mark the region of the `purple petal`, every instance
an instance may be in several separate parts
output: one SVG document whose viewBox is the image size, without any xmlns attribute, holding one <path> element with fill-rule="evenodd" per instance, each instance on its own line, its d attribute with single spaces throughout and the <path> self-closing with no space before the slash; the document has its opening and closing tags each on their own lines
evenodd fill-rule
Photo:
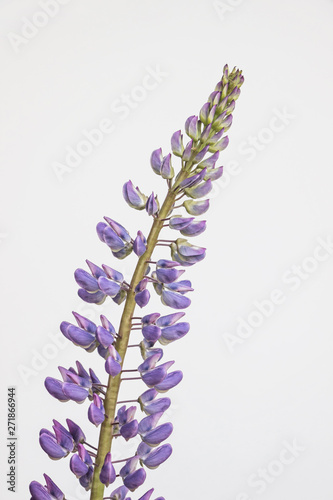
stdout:
<svg viewBox="0 0 333 500">
<path fill-rule="evenodd" d="M 98 284 L 103 293 L 111 297 L 115 297 L 119 291 L 120 290 L 120 286 L 119 284 L 104 277 L 100 277 L 98 280 Z"/>
<path fill-rule="evenodd" d="M 137 454 L 140 458 L 140 461 L 148 457 L 149 453 L 152 451 L 152 447 L 143 442 L 141 442 L 138 447 L 137 450 Z"/>
<path fill-rule="evenodd" d="M 108 331 L 112 334 L 114 334 L 116 333 L 115 329 L 111 323 L 106 317 L 107 316 L 101 315 L 100 318 L 102 326 Z"/>
<path fill-rule="evenodd" d="M 146 435 L 149 432 L 155 428 L 158 422 L 163 414 L 163 412 L 157 412 L 155 413 L 142 419 L 140 422 L 138 430 L 139 434 L 142 436 Z"/>
<path fill-rule="evenodd" d="M 172 362 L 167 362 L 141 375 L 142 379 L 146 384 L 148 387 L 152 387 L 162 382 L 166 376 L 168 368 L 174 363 Z"/>
<path fill-rule="evenodd" d="M 131 241 L 131 237 L 127 230 L 119 223 L 108 217 L 103 217 L 117 235 L 123 240 L 130 244 Z"/>
<path fill-rule="evenodd" d="M 185 162 L 189 160 L 191 156 L 192 152 L 193 142 L 192 138 L 187 144 L 184 150 L 182 157 L 183 161 L 185 161 Z"/>
<path fill-rule="evenodd" d="M 124 484 L 129 490 L 133 492 L 134 491 L 140 486 L 143 484 L 146 478 L 146 474 L 145 469 L 141 468 L 130 474 L 124 478 L 126 479 L 123 480 Z"/>
<path fill-rule="evenodd" d="M 185 218 L 176 216 L 172 216 L 169 222 L 169 227 L 172 229 L 176 230 L 180 230 L 185 228 L 194 220 L 193 216 L 192 218 Z"/>
<path fill-rule="evenodd" d="M 82 269 L 77 269 L 74 274 L 75 279 L 78 285 L 87 291 L 92 292 L 99 290 L 97 280 L 86 271 Z"/>
<path fill-rule="evenodd" d="M 173 268 L 171 269 L 165 269 L 161 268 L 156 270 L 156 276 L 158 280 L 159 281 L 166 284 L 169 284 L 177 280 L 185 271 L 183 270 L 178 270 Z"/>
<path fill-rule="evenodd" d="M 138 293 L 136 293 L 135 297 L 135 301 L 139 307 L 143 308 L 144 307 L 147 305 L 150 299 L 150 294 L 148 290 L 146 289 Z"/>
<path fill-rule="evenodd" d="M 124 248 L 125 244 L 122 239 L 118 236 L 112 228 L 108 226 L 106 226 L 103 232 L 103 235 L 105 243 L 115 252 L 122 250 Z"/>
<path fill-rule="evenodd" d="M 72 324 L 66 321 L 63 321 L 60 325 L 60 329 L 63 334 L 67 339 L 71 341 L 71 340 L 67 332 L 68 327 Z"/>
<path fill-rule="evenodd" d="M 111 499 L 114 500 L 125 500 L 126 495 L 129 489 L 124 486 L 121 486 L 114 490 L 111 494 Z"/>
<path fill-rule="evenodd" d="M 112 301 L 113 301 L 118 305 L 120 305 L 125 299 L 126 301 L 127 295 L 127 291 L 123 289 L 121 289 L 119 293 L 114 297 L 112 297 Z"/>
<path fill-rule="evenodd" d="M 44 384 L 48 392 L 54 397 L 60 401 L 63 402 L 69 401 L 70 398 L 64 393 L 63 388 L 64 383 L 51 377 L 47 377 L 45 380 Z"/>
<path fill-rule="evenodd" d="M 161 464 L 168 459 L 172 452 L 172 448 L 170 444 L 166 444 L 150 452 L 146 459 L 142 460 L 145 466 L 151 469 L 155 469 L 156 468 Z"/>
<path fill-rule="evenodd" d="M 138 366 L 138 371 L 141 373 L 151 370 L 156 367 L 155 366 L 159 359 L 159 355 L 158 354 L 154 354 L 146 359 L 145 361 Z"/>
<path fill-rule="evenodd" d="M 209 178 L 209 180 L 202 183 L 197 186 L 190 188 L 185 189 L 186 195 L 194 199 L 201 198 L 207 195 L 212 189 L 212 182 Z"/>
<path fill-rule="evenodd" d="M 197 141 L 199 139 L 200 135 L 200 129 L 198 125 L 198 116 L 194 116 L 190 121 L 188 125 L 188 127 L 187 134 L 195 141 Z"/>
<path fill-rule="evenodd" d="M 193 200 L 186 200 L 183 204 L 183 205 L 188 213 L 195 216 L 204 214 L 209 208 L 209 200 L 201 200 L 197 201 Z"/>
<path fill-rule="evenodd" d="M 169 260 L 161 259 L 159 260 L 158 260 L 156 265 L 158 269 L 159 268 L 164 268 L 169 269 L 167 268 L 172 268 L 176 267 L 180 265 L 178 262 Z"/>
<path fill-rule="evenodd" d="M 180 383 L 183 377 L 183 373 L 180 371 L 174 371 L 166 376 L 164 380 L 159 384 L 155 385 L 155 389 L 159 392 L 166 392 Z"/>
<path fill-rule="evenodd" d="M 100 475 L 99 477 L 101 482 L 107 487 L 115 481 L 116 477 L 116 473 L 111 460 L 111 453 L 107 453 L 106 457 L 105 458 L 104 463 L 101 469 Z"/>
<path fill-rule="evenodd" d="M 104 328 L 102 326 L 98 326 L 96 336 L 99 343 L 103 345 L 102 346 L 106 348 L 114 342 L 114 338 L 112 334 Z"/>
<path fill-rule="evenodd" d="M 156 413 L 163 412 L 164 412 L 169 408 L 171 404 L 171 400 L 169 398 L 165 397 L 166 398 L 160 398 L 151 402 L 143 404 L 143 411 L 148 415 L 152 415 Z"/>
<path fill-rule="evenodd" d="M 59 488 L 51 479 L 48 475 L 44 474 L 46 485 L 47 490 L 50 494 L 56 500 L 65 500 L 65 496 L 64 494 Z"/>
<path fill-rule="evenodd" d="M 145 208 L 146 200 L 146 196 L 141 193 L 139 189 L 134 187 L 133 182 L 129 181 L 124 184 L 123 189 L 123 195 L 125 200 L 129 205 L 131 207 L 136 209 L 141 210 Z"/>
<path fill-rule="evenodd" d="M 223 175 L 223 166 L 216 168 L 209 170 L 208 170 L 205 176 L 205 180 L 212 179 L 210 180 L 214 181 L 218 179 Z"/>
<path fill-rule="evenodd" d="M 94 371 L 90 368 L 89 369 L 89 373 L 91 381 L 94 384 L 101 384 L 100 380 L 99 380 Z"/>
<path fill-rule="evenodd" d="M 178 320 L 182 318 L 185 314 L 184 312 L 177 312 L 179 313 L 175 313 L 161 317 L 156 321 L 157 326 L 162 327 L 166 327 L 174 325 Z"/>
<path fill-rule="evenodd" d="M 206 174 L 206 169 L 203 169 L 200 173 L 196 173 L 196 174 L 189 177 L 183 180 L 179 185 L 181 189 L 192 187 L 193 187 L 200 183 L 204 178 Z"/>
<path fill-rule="evenodd" d="M 151 497 L 154 490 L 154 488 L 151 489 L 144 494 L 144 495 L 139 498 L 139 500 L 150 500 Z"/>
<path fill-rule="evenodd" d="M 146 244 L 145 239 L 141 231 L 138 231 L 137 236 L 134 241 L 133 246 L 133 250 L 138 257 L 140 257 L 145 253 L 146 249 Z"/>
<path fill-rule="evenodd" d="M 86 260 L 87 265 L 88 265 L 93 276 L 97 279 L 101 276 L 105 276 L 105 272 L 99 267 L 90 261 L 88 260 Z"/>
<path fill-rule="evenodd" d="M 205 127 L 202 133 L 201 140 L 205 142 L 208 141 L 210 135 L 211 133 L 212 125 L 211 123 Z"/>
<path fill-rule="evenodd" d="M 142 333 L 145 339 L 149 341 L 154 342 L 158 340 L 161 335 L 161 329 L 158 327 L 154 325 L 147 325 L 142 328 Z"/>
<path fill-rule="evenodd" d="M 99 238 L 103 243 L 105 242 L 104 235 L 104 230 L 108 227 L 106 223 L 102 222 L 99 222 L 96 227 L 96 231 Z"/>
<path fill-rule="evenodd" d="M 90 303 L 101 304 L 105 301 L 106 297 L 106 295 L 101 291 L 93 292 L 91 293 L 82 288 L 81 287 L 78 291 L 78 293 L 79 297 L 86 302 Z"/>
<path fill-rule="evenodd" d="M 135 288 L 135 293 L 140 292 L 146 289 L 148 283 L 148 279 L 146 277 L 139 282 Z"/>
<path fill-rule="evenodd" d="M 160 147 L 159 149 L 155 150 L 152 152 L 150 160 L 151 166 L 154 172 L 158 175 L 162 174 L 161 173 L 161 168 L 163 159 L 162 150 Z"/>
<path fill-rule="evenodd" d="M 190 291 L 193 291 L 194 289 L 192 287 L 191 281 L 187 280 L 183 280 L 179 281 L 166 285 L 166 288 L 174 292 L 178 292 L 179 293 L 184 294 Z"/>
<path fill-rule="evenodd" d="M 146 210 L 149 216 L 155 215 L 158 211 L 158 207 L 157 202 L 154 195 L 154 191 L 149 197 L 146 204 Z"/>
<path fill-rule="evenodd" d="M 136 406 L 132 406 L 126 409 L 126 405 L 125 405 L 118 409 L 117 414 L 117 421 L 118 419 L 120 425 L 124 425 L 129 422 L 132 421 L 135 415 L 136 411 Z"/>
<path fill-rule="evenodd" d="M 124 438 L 127 441 L 132 438 L 136 436 L 138 432 L 138 425 L 139 425 L 137 420 L 133 420 L 123 425 L 120 429 L 120 433 Z"/>
<path fill-rule="evenodd" d="M 113 377 L 117 376 L 120 373 L 121 369 L 121 365 L 110 356 L 109 356 L 106 361 L 105 364 L 105 371 Z"/>
<path fill-rule="evenodd" d="M 88 410 L 88 417 L 89 421 L 95 425 L 97 428 L 105 419 L 104 409 L 99 408 L 93 403 L 91 403 Z"/>
<path fill-rule="evenodd" d="M 147 315 L 142 318 L 142 324 L 144 325 L 148 325 L 153 324 L 157 321 L 160 316 L 160 313 L 152 313 L 148 315 Z"/>
<path fill-rule="evenodd" d="M 189 243 L 185 244 L 183 244 L 180 242 L 178 246 L 179 253 L 183 256 L 186 257 L 197 257 L 203 255 L 205 252 L 205 248 L 195 246 Z"/>
<path fill-rule="evenodd" d="M 92 334 L 95 334 L 96 332 L 96 325 L 92 321 L 73 311 L 72 313 L 74 316 L 76 320 L 79 327 L 83 329 Z"/>
<path fill-rule="evenodd" d="M 81 403 L 88 397 L 89 393 L 90 392 L 86 389 L 77 385 L 69 383 L 64 383 L 63 386 L 63 391 L 68 398 L 76 402 Z"/>
<path fill-rule="evenodd" d="M 196 155 L 194 159 L 194 163 L 198 163 L 202 161 L 206 154 L 209 149 L 209 145 L 207 145 Z"/>
<path fill-rule="evenodd" d="M 90 489 L 91 489 L 93 477 L 93 474 L 94 470 L 92 466 L 88 466 L 88 471 L 85 475 L 80 478 L 79 477 L 79 482 L 82 487 L 88 491 Z"/>
<path fill-rule="evenodd" d="M 81 443 L 83 443 L 86 439 L 85 435 L 80 427 L 70 419 L 66 419 L 67 425 L 70 432 L 72 436 L 74 441 L 76 444 Z"/>
<path fill-rule="evenodd" d="M 156 397 L 158 393 L 157 392 L 155 389 L 149 389 L 139 396 L 138 401 L 140 402 L 140 406 L 142 404 L 148 403 L 154 400 Z"/>
<path fill-rule="evenodd" d="M 71 435 L 60 423 L 55 420 L 53 420 L 54 424 L 53 428 L 55 433 L 58 444 L 63 448 L 69 452 L 73 451 L 74 445 L 73 439 Z"/>
<path fill-rule="evenodd" d="M 228 136 L 225 136 L 218 142 L 210 147 L 209 151 L 214 152 L 223 150 L 228 146 L 229 140 Z"/>
<path fill-rule="evenodd" d="M 114 281 L 121 283 L 124 281 L 124 277 L 123 274 L 116 270 L 108 266 L 103 264 L 102 266 L 108 278 L 109 278 Z"/>
<path fill-rule="evenodd" d="M 168 291 L 164 291 L 163 290 L 161 299 L 163 304 L 166 305 L 175 309 L 184 309 L 188 307 L 191 303 L 191 300 L 185 296 L 182 295 L 174 292 Z"/>
<path fill-rule="evenodd" d="M 182 263 L 182 265 L 187 266 L 192 265 L 204 259 L 205 255 L 205 248 L 195 246 L 191 244 L 184 239 L 178 239 L 176 242 L 171 244 L 171 253 L 173 258 L 178 261 Z"/>
<path fill-rule="evenodd" d="M 73 325 L 70 325 L 67 330 L 67 332 L 69 336 L 71 341 L 76 345 L 87 348 L 87 347 L 91 346 L 91 344 L 95 342 L 95 336 Z"/>
<path fill-rule="evenodd" d="M 36 481 L 32 481 L 29 486 L 29 489 L 32 496 L 32 500 L 53 500 L 51 496 L 41 484 Z"/>
<path fill-rule="evenodd" d="M 161 410 L 165 411 L 169 408 L 171 404 L 171 400 L 168 398 L 160 398 L 152 403 L 143 407 L 143 411 L 149 416 L 153 415 L 157 412 L 158 414 Z"/>
<path fill-rule="evenodd" d="M 181 338 L 187 334 L 190 328 L 190 324 L 186 322 L 180 322 L 175 325 L 169 326 L 165 328 L 163 328 L 162 333 L 160 340 L 160 341 L 163 345 L 167 345 L 169 343 L 177 340 Z"/>
<path fill-rule="evenodd" d="M 122 478 L 124 478 L 136 470 L 137 465 L 139 460 L 139 456 L 135 456 L 127 460 L 124 466 L 120 469 L 119 474 Z"/>
<path fill-rule="evenodd" d="M 90 380 L 90 376 L 88 372 L 84 369 L 83 365 L 78 361 L 76 361 L 77 372 L 79 376 L 85 379 Z"/>
<path fill-rule="evenodd" d="M 42 434 L 41 434 L 39 438 L 39 442 L 41 447 L 48 455 L 51 459 L 56 460 L 60 459 L 66 456 L 69 452 L 67 452 L 57 443 L 56 439 L 51 437 L 50 435 L 44 433 Z"/>
<path fill-rule="evenodd" d="M 78 454 L 80 458 L 84 463 L 88 465 L 92 465 L 93 464 L 92 459 L 85 447 L 81 444 L 78 444 Z"/>
<path fill-rule="evenodd" d="M 171 163 L 171 155 L 170 153 L 165 157 L 163 159 L 161 169 L 161 174 L 164 179 L 172 179 L 174 175 L 174 170 Z"/>
<path fill-rule="evenodd" d="M 144 442 L 150 446 L 156 446 L 158 445 L 165 440 L 170 436 L 173 430 L 173 427 L 171 423 L 166 423 L 157 427 L 149 432 L 142 438 Z"/>
<path fill-rule="evenodd" d="M 198 167 L 205 168 L 214 168 L 217 161 L 219 157 L 219 151 L 217 151 L 211 156 L 207 158 L 198 165 Z"/>
<path fill-rule="evenodd" d="M 185 228 L 180 231 L 182 235 L 186 236 L 190 236 L 192 237 L 197 236 L 204 232 L 206 228 L 206 221 L 194 221 Z"/>
<path fill-rule="evenodd" d="M 204 104 L 201 109 L 200 112 L 199 116 L 201 121 L 206 125 L 208 122 L 208 118 L 210 110 L 210 108 L 211 104 L 208 102 Z"/>
<path fill-rule="evenodd" d="M 181 133 L 181 130 L 178 130 L 172 135 L 171 140 L 171 147 L 172 151 L 175 156 L 181 157 L 184 149 L 183 142 L 183 137 Z"/>
<path fill-rule="evenodd" d="M 70 468 L 77 478 L 79 478 L 85 475 L 88 471 L 88 467 L 81 459 L 77 454 L 75 454 L 71 457 L 70 464 Z"/>
</svg>

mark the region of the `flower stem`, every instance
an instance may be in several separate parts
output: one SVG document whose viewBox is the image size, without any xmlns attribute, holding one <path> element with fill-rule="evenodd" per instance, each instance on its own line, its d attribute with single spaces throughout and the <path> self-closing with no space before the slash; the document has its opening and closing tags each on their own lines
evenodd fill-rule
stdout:
<svg viewBox="0 0 333 500">
<path fill-rule="evenodd" d="M 163 227 L 163 219 L 169 216 L 175 201 L 176 195 L 174 189 L 169 189 L 167 195 L 161 208 L 159 214 L 159 218 L 154 220 L 147 241 L 147 248 L 145 253 L 139 258 L 130 284 L 131 288 L 128 292 L 119 328 L 119 337 L 116 342 L 115 347 L 122 359 L 123 364 L 128 345 L 131 330 L 133 315 L 136 304 L 134 290 L 136 286 L 143 278 L 146 272 L 147 262 L 151 260 L 152 253 L 156 246 L 159 235 Z M 101 426 L 96 463 L 94 472 L 90 500 L 103 500 L 105 485 L 101 483 L 99 477 L 104 461 L 106 454 L 110 452 L 113 435 L 112 430 L 112 425 L 115 415 L 121 380 L 121 373 L 115 377 L 109 377 L 107 390 L 104 403 L 105 411 L 108 416 L 104 421 Z M 187 171 L 182 171 L 177 180 L 179 182 L 187 177 Z"/>
</svg>

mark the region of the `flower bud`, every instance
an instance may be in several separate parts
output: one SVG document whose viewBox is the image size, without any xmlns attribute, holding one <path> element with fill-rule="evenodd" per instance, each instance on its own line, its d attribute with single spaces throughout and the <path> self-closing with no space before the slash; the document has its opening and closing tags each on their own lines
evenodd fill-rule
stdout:
<svg viewBox="0 0 333 500">
<path fill-rule="evenodd" d="M 197 186 L 190 188 L 185 189 L 185 191 L 186 195 L 194 199 L 201 198 L 205 196 L 211 191 L 212 187 L 212 183 L 210 179 L 207 181 L 205 181 Z"/>
<path fill-rule="evenodd" d="M 152 152 L 150 160 L 151 166 L 154 172 L 158 175 L 162 174 L 161 173 L 161 168 L 163 159 L 162 150 L 160 147 L 159 149 L 155 150 Z"/>
<path fill-rule="evenodd" d="M 141 192 L 138 187 L 135 188 L 132 182 L 130 180 L 124 184 L 123 189 L 123 195 L 125 200 L 131 208 L 133 208 L 139 210 L 143 210 L 145 207 L 147 200 L 147 196 L 146 196 L 142 193 Z"/>
<path fill-rule="evenodd" d="M 116 473 L 113 465 L 111 459 L 111 454 L 110 452 L 106 454 L 103 466 L 102 466 L 99 478 L 102 483 L 107 487 L 115 481 L 116 477 Z"/>
<path fill-rule="evenodd" d="M 161 174 L 164 179 L 172 179 L 174 176 L 174 170 L 171 163 L 171 155 L 170 153 L 165 157 L 163 159 L 161 169 Z"/>
<path fill-rule="evenodd" d="M 181 157 L 184 150 L 183 141 L 183 135 L 182 135 L 180 130 L 177 130 L 172 136 L 171 141 L 171 145 L 172 151 L 175 156 Z"/>
</svg>

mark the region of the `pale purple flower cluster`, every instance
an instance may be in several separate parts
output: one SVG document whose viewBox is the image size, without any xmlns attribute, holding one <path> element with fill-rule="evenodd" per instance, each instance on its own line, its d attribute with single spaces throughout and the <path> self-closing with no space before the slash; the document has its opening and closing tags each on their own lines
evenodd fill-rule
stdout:
<svg viewBox="0 0 333 500">
<path fill-rule="evenodd" d="M 124 259 L 133 252 L 139 260 L 131 282 L 127 283 L 122 273 L 104 264 L 99 266 L 87 260 L 88 270 L 78 268 L 73 275 L 79 287 L 78 294 L 83 301 L 94 304 L 103 304 L 108 297 L 118 305 L 125 301 L 123 317 L 128 322 L 128 329 L 119 327 L 118 332 L 106 316 L 101 314 L 99 325 L 73 311 L 76 324 L 65 321 L 60 324 L 61 331 L 66 338 L 89 353 L 96 351 L 103 360 L 104 376 L 109 375 L 108 385 L 103 384 L 91 368 L 87 372 L 80 362 L 76 360 L 76 368 L 59 367 L 62 381 L 52 377 L 46 377 L 45 387 L 52 396 L 62 402 L 72 401 L 79 403 L 90 402 L 87 412 L 88 420 L 100 429 L 100 444 L 103 440 L 105 429 L 114 439 L 137 440 L 135 455 L 123 460 L 112 461 L 112 451 L 104 451 L 100 458 L 100 449 L 88 444 L 84 433 L 78 424 L 66 419 L 67 428 L 54 419 L 52 430 L 42 429 L 40 433 L 40 445 L 52 460 L 57 460 L 71 455 L 69 462 L 70 469 L 85 490 L 91 490 L 98 480 L 100 495 L 93 493 L 90 499 L 131 500 L 127 492 L 133 492 L 145 482 L 147 469 L 155 469 L 168 459 L 172 452 L 172 446 L 166 442 L 174 429 L 171 422 L 163 422 L 163 416 L 172 402 L 164 394 L 179 384 L 184 376 L 180 370 L 171 370 L 175 361 L 162 361 L 165 346 L 183 338 L 190 330 L 189 322 L 181 321 L 191 301 L 187 294 L 193 291 L 191 282 L 183 277 L 186 268 L 204 260 L 206 249 L 192 244 L 186 239 L 202 234 L 206 228 L 206 221 L 195 219 L 209 209 L 208 197 L 214 181 L 221 177 L 224 167 L 216 167 L 220 152 L 228 145 L 228 137 L 224 135 L 232 123 L 232 113 L 243 82 L 241 72 L 235 69 L 231 73 L 226 66 L 221 80 L 197 116 L 190 116 L 185 122 L 185 131 L 189 139 L 184 145 L 181 130 L 173 134 L 171 140 L 171 152 L 164 155 L 160 147 L 151 154 L 151 168 L 166 181 L 168 193 L 162 206 L 153 191 L 148 197 L 129 180 L 123 187 L 123 195 L 130 208 L 145 211 L 153 220 L 152 230 L 147 237 L 139 229 L 134 237 L 119 223 L 107 217 L 96 225 L 99 239 L 109 247 L 114 257 Z M 34 481 L 30 484 L 31 500 L 64 500 L 65 496 L 48 476 L 44 474 L 46 486 Z M 146 385 L 146 390 L 138 397 L 130 401 L 118 401 L 118 393 L 121 381 L 139 379 Z M 138 335 L 134 330 L 140 330 L 141 337 L 133 347 L 138 347 L 142 358 L 135 369 L 123 370 L 123 358 L 130 337 Z M 149 313 L 141 317 L 133 317 L 134 305 L 144 308 L 150 303 L 151 292 L 156 293 L 163 305 L 176 310 L 169 314 Z M 170 247 L 170 259 L 150 260 L 156 246 Z M 113 386 L 117 389 L 114 404 L 120 405 L 111 417 L 105 414 Z M 163 227 L 179 232 L 180 236 L 171 240 L 157 239 Z M 123 484 L 105 496 L 104 489 L 115 483 L 119 477 Z M 150 500 L 154 490 L 150 489 L 139 500 Z M 134 372 L 138 376 L 126 378 L 126 372 Z M 181 163 L 179 170 L 175 173 L 175 160 Z M 125 308 L 132 308 L 129 318 Z M 177 210 L 187 212 L 183 217 Z M 165 500 L 160 496 L 154 500 Z"/>
</svg>

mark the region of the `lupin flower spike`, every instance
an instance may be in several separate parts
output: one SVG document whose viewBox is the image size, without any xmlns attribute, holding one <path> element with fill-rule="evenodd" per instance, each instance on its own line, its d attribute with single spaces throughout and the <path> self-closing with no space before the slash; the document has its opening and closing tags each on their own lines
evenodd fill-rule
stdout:
<svg viewBox="0 0 333 500">
<path fill-rule="evenodd" d="M 54 419 L 53 431 L 43 428 L 39 433 L 40 446 L 52 460 L 68 459 L 70 469 L 84 489 L 90 492 L 90 500 L 131 500 L 129 494 L 143 486 L 148 470 L 158 468 L 172 453 L 172 447 L 167 441 L 173 430 L 172 422 L 163 422 L 163 418 L 172 401 L 165 394 L 182 382 L 183 374 L 181 370 L 170 371 L 174 360 L 165 360 L 163 348 L 185 337 L 190 329 L 189 322 L 181 321 L 191 301 L 186 293 L 193 291 L 191 282 L 183 277 L 185 269 L 203 260 L 207 250 L 186 240 L 204 233 L 207 221 L 195 218 L 206 213 L 209 207 L 208 197 L 214 182 L 223 174 L 223 166 L 217 166 L 220 154 L 228 145 L 229 138 L 225 135 L 232 123 L 232 114 L 244 80 L 241 71 L 235 68 L 230 72 L 226 64 L 222 77 L 198 114 L 190 116 L 185 122 L 185 129 L 174 132 L 171 138 L 171 152 L 163 154 L 161 148 L 154 150 L 149 160 L 154 172 L 165 180 L 167 191 L 164 201 L 160 204 L 154 192 L 148 197 L 129 180 L 123 186 L 123 197 L 131 208 L 145 211 L 152 219 L 152 227 L 146 238 L 139 229 L 134 240 L 121 224 L 108 217 L 97 224 L 97 235 L 117 259 L 124 259 L 133 251 L 138 260 L 130 282 L 126 282 L 123 275 L 108 265 L 99 266 L 87 260 L 88 270 L 78 268 L 73 275 L 79 287 L 78 294 L 83 301 L 101 306 L 109 297 L 117 305 L 124 304 L 118 331 L 102 313 L 99 324 L 73 311 L 76 325 L 64 320 L 59 328 L 67 339 L 88 353 L 97 352 L 104 375 L 101 382 L 92 369 L 86 370 L 79 361 L 69 369 L 59 366 L 61 381 L 49 375 L 45 381 L 46 390 L 60 402 L 74 401 L 85 406 L 83 415 L 88 416 L 88 422 L 99 428 L 99 440 L 96 446 L 87 443 L 85 434 L 79 425 L 67 418 L 67 428 Z M 29 487 L 32 500 L 65 500 L 65 495 L 45 473 L 46 486 L 32 480 Z M 135 455 L 119 460 L 112 460 L 112 441 L 119 438 L 125 442 L 135 440 Z M 151 291 L 156 292 L 164 305 L 174 310 L 167 314 L 149 311 L 142 316 L 135 316 L 135 307 L 144 308 L 150 303 Z M 129 401 L 121 401 L 119 394 L 123 383 L 136 379 L 144 388 L 142 394 Z M 137 357 L 141 356 L 134 367 L 124 369 L 124 361 L 128 347 L 136 348 Z M 169 248 L 170 255 L 152 261 L 156 246 Z M 138 494 L 139 500 L 152 500 L 154 489 L 145 489 Z M 170 234 L 181 233 L 173 239 L 159 239 L 164 227 Z M 161 495 L 153 500 L 165 500 Z M 112 492 L 104 491 L 111 486 Z"/>
</svg>

